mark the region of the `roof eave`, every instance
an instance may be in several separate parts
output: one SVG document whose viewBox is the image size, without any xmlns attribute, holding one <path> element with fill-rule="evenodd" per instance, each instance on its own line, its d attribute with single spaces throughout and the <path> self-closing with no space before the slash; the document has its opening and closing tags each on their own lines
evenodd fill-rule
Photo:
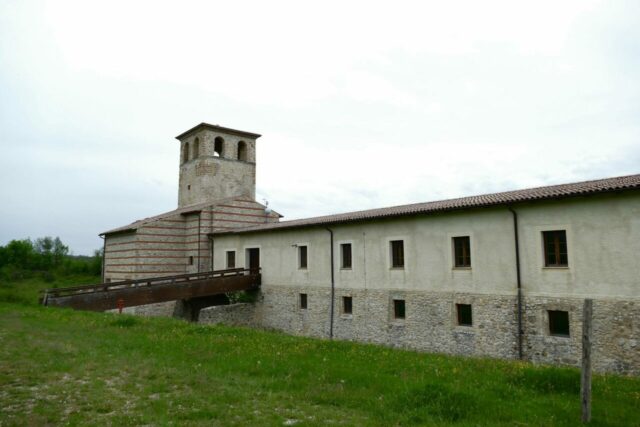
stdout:
<svg viewBox="0 0 640 427">
<path fill-rule="evenodd" d="M 219 126 L 203 122 L 175 137 L 176 139 L 181 140 L 203 128 L 209 129 L 247 138 L 256 139 L 261 137 L 261 135 L 255 133 Z"/>
</svg>

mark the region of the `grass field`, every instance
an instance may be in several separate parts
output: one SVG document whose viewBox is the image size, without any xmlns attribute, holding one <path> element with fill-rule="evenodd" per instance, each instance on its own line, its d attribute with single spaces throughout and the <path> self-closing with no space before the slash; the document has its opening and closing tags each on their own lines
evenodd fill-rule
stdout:
<svg viewBox="0 0 640 427">
<path fill-rule="evenodd" d="M 17 425 L 312 425 L 535 425 L 579 425 L 579 370 L 533 366 L 523 363 L 440 356 L 359 344 L 293 337 L 278 333 L 239 328 L 203 326 L 172 319 L 149 319 L 113 314 L 78 312 L 0 301 L 0 426 Z M 593 391 L 593 426 L 640 426 L 640 379 L 611 376 L 595 376 Z M 31 283 L 32 291 L 39 286 Z"/>
</svg>

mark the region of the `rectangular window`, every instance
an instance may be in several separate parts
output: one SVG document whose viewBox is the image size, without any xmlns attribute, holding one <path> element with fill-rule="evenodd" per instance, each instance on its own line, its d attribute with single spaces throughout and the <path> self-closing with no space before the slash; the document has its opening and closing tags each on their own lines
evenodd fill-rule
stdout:
<svg viewBox="0 0 640 427">
<path fill-rule="evenodd" d="M 352 267 L 352 247 L 350 243 L 345 243 L 347 244 L 342 244 L 340 245 L 341 251 L 341 268 L 346 269 L 351 269 Z"/>
<path fill-rule="evenodd" d="M 307 269 L 307 246 L 298 246 L 299 269 Z"/>
<path fill-rule="evenodd" d="M 470 247 L 470 236 L 461 236 L 459 237 L 453 237 L 454 249 L 454 266 L 456 267 L 471 268 Z"/>
<path fill-rule="evenodd" d="M 543 234 L 544 245 L 545 267 L 568 267 L 568 256 L 566 234 L 566 230 L 555 230 L 553 231 L 544 231 Z"/>
<path fill-rule="evenodd" d="M 350 296 L 344 296 L 343 299 L 343 314 L 352 314 L 352 297 Z"/>
<path fill-rule="evenodd" d="M 306 293 L 302 293 L 300 294 L 299 295 L 299 303 L 300 309 L 307 309 L 307 295 Z"/>
<path fill-rule="evenodd" d="M 405 319 L 406 314 L 405 309 L 405 300 L 395 299 L 393 301 L 394 318 L 397 319 Z"/>
<path fill-rule="evenodd" d="M 226 254 L 226 267 L 227 269 L 231 269 L 235 268 L 235 251 L 227 251 Z"/>
<path fill-rule="evenodd" d="M 189 265 L 193 265 L 194 259 L 194 257 L 193 256 L 189 256 L 188 263 Z"/>
<path fill-rule="evenodd" d="M 391 250 L 391 264 L 392 268 L 404 268 L 404 253 L 403 240 L 395 240 L 390 242 Z"/>
<path fill-rule="evenodd" d="M 456 304 L 458 325 L 465 326 L 472 326 L 472 306 L 469 304 Z"/>
<path fill-rule="evenodd" d="M 548 310 L 549 324 L 549 331 L 550 335 L 566 337 L 570 337 L 569 324 L 569 313 L 566 311 L 556 311 Z"/>
</svg>

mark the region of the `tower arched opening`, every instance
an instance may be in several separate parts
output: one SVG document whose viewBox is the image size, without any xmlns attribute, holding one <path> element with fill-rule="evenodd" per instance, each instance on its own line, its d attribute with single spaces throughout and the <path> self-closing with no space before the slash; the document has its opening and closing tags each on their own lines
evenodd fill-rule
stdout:
<svg viewBox="0 0 640 427">
<path fill-rule="evenodd" d="M 240 141 L 238 144 L 237 151 L 237 159 L 243 161 L 247 161 L 247 145 L 244 141 Z"/>
<path fill-rule="evenodd" d="M 221 157 L 223 156 L 223 152 L 224 140 L 222 137 L 216 137 L 214 141 L 214 156 L 217 157 Z"/>
</svg>

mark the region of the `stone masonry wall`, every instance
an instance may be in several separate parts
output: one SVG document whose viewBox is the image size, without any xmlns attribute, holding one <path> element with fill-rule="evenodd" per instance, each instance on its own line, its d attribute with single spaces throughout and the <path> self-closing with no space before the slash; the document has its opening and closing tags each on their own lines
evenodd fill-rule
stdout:
<svg viewBox="0 0 640 427">
<path fill-rule="evenodd" d="M 516 296 L 468 294 L 437 292 L 358 290 L 336 289 L 334 311 L 334 338 L 374 343 L 438 353 L 511 359 L 517 359 L 517 309 Z M 524 358 L 534 363 L 576 366 L 580 364 L 581 351 L 582 299 L 569 298 L 525 297 L 524 302 Z M 640 375 L 640 302 L 611 299 L 594 300 L 593 368 L 597 371 Z M 329 337 L 330 288 L 271 286 L 263 288 L 261 302 L 256 305 L 255 317 L 258 325 L 283 331 L 296 335 Z M 568 310 L 570 319 L 570 337 L 549 335 L 548 310 Z M 472 304 L 473 326 L 457 326 L 456 304 Z M 394 319 L 392 313 L 393 299 L 405 299 L 406 316 L 404 320 Z M 342 313 L 342 296 L 352 296 L 353 314 L 347 315 Z M 308 309 L 300 309 L 300 293 L 306 293 Z M 223 312 L 219 312 L 216 320 L 224 323 Z"/>
<path fill-rule="evenodd" d="M 231 326 L 258 326 L 255 320 L 255 304 L 239 303 L 237 304 L 213 306 L 201 309 L 198 320 L 199 323 L 208 324 L 225 324 Z"/>
</svg>

